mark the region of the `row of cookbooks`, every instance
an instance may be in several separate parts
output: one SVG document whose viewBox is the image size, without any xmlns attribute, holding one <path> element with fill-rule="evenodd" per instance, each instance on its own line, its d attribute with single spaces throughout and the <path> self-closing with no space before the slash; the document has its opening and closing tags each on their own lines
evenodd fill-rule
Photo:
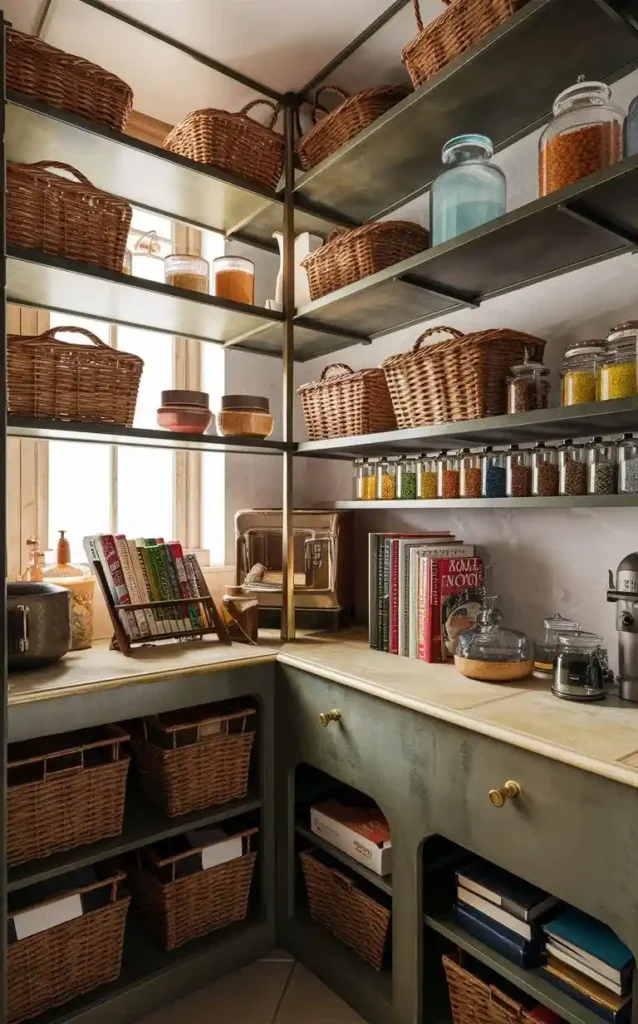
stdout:
<svg viewBox="0 0 638 1024">
<path fill-rule="evenodd" d="M 473 545 L 464 543 L 448 531 L 405 534 L 375 533 L 369 534 L 369 641 L 372 648 L 429 662 L 443 662 L 452 656 L 455 637 L 474 624 L 481 608 L 484 579 L 484 566 Z"/>
<path fill-rule="evenodd" d="M 90 566 L 97 562 L 101 568 L 114 605 L 135 605 L 174 600 L 178 602 L 173 606 L 133 611 L 122 609 L 118 612 L 122 626 L 131 640 L 180 633 L 186 634 L 214 628 L 210 609 L 203 603 L 185 604 L 184 599 L 211 598 L 195 554 L 184 554 L 181 543 L 174 541 L 167 543 L 161 538 L 129 540 L 123 535 L 100 534 L 83 538 L 84 547 Z"/>
<path fill-rule="evenodd" d="M 608 926 L 578 910 L 560 903 L 555 897 L 487 862 L 476 860 L 457 869 L 455 916 L 462 928 L 521 967 L 538 968 L 547 980 L 610 1024 L 630 1024 L 632 1013 L 632 988 L 635 963 L 630 951 Z"/>
</svg>

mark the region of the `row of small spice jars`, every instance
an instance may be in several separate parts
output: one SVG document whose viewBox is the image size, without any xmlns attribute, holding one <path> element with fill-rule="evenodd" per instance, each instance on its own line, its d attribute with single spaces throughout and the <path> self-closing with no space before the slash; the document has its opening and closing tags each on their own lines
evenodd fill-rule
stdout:
<svg viewBox="0 0 638 1024">
<path fill-rule="evenodd" d="M 474 498 L 577 496 L 623 493 L 638 494 L 638 438 L 626 433 L 621 440 L 607 440 L 597 437 L 588 442 L 567 441 L 559 445 L 538 444 L 531 449 L 524 449 L 515 444 L 504 450 L 494 450 L 491 446 L 474 453 L 468 449 L 427 455 L 363 459 L 355 461 L 355 496 L 357 500 L 420 500 Z"/>
</svg>

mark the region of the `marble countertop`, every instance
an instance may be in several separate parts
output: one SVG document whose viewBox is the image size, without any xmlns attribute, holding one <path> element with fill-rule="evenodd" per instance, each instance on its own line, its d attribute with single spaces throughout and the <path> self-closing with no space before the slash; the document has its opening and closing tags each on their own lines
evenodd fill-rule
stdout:
<svg viewBox="0 0 638 1024">
<path fill-rule="evenodd" d="M 189 674 L 223 670 L 233 666 L 278 661 L 372 695 L 570 765 L 638 788 L 638 706 L 609 696 L 604 702 L 581 704 L 559 700 L 552 695 L 547 683 L 533 678 L 512 684 L 477 682 L 461 676 L 452 665 L 432 665 L 371 650 L 363 630 L 349 630 L 339 634 L 310 634 L 282 645 L 274 632 L 264 632 L 264 640 L 256 648 L 242 645 L 222 646 L 215 640 L 141 648 L 132 659 L 108 650 L 108 643 L 98 643 L 89 651 L 71 653 L 59 663 L 47 668 L 9 677 L 9 705 L 17 705 L 88 691 Z"/>
</svg>

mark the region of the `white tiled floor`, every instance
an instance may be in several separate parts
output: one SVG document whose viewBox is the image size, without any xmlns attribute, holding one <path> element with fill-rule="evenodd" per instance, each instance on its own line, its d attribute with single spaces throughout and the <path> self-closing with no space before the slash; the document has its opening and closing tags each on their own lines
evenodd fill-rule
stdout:
<svg viewBox="0 0 638 1024">
<path fill-rule="evenodd" d="M 144 1020 L 141 1024 L 210 1024 L 214 1020 L 215 1024 L 365 1024 L 362 1018 L 301 965 L 295 963 L 287 954 L 276 951 L 270 955 L 219 980 L 209 987 L 201 990 Z"/>
</svg>

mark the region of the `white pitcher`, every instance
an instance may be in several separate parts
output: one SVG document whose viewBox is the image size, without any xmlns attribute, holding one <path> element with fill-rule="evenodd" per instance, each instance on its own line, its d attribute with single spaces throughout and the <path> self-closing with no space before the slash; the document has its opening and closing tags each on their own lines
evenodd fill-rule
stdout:
<svg viewBox="0 0 638 1024">
<path fill-rule="evenodd" d="M 296 236 L 294 249 L 295 287 L 295 307 L 299 309 L 310 302 L 310 294 L 307 273 L 306 269 L 302 266 L 302 261 L 323 244 L 323 238 L 305 231 Z M 284 237 L 282 232 L 274 232 L 273 237 L 277 240 L 280 256 L 280 267 L 276 284 L 275 300 L 268 303 L 270 309 L 283 310 L 283 255 Z"/>
</svg>

